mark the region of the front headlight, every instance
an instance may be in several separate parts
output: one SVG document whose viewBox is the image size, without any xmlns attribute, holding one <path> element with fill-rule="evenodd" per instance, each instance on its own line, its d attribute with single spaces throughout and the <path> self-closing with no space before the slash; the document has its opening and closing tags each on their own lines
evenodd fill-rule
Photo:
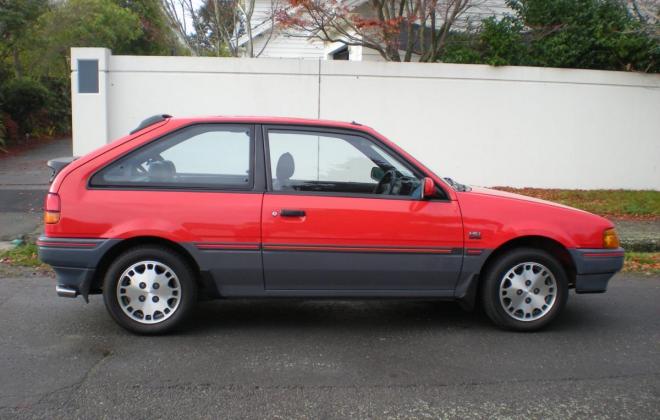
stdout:
<svg viewBox="0 0 660 420">
<path fill-rule="evenodd" d="M 619 248 L 620 242 L 617 234 L 615 228 L 611 228 L 604 231 L 603 236 L 603 248 L 614 249 Z"/>
</svg>

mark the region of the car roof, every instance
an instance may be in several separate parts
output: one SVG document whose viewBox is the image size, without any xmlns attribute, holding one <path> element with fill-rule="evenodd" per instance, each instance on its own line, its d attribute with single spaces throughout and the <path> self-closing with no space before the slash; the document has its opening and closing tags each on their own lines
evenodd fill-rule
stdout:
<svg viewBox="0 0 660 420">
<path fill-rule="evenodd" d="M 230 122 L 261 124 L 296 125 L 304 125 L 324 127 L 331 127 L 353 129 L 360 128 L 367 131 L 374 131 L 369 127 L 365 126 L 354 121 L 350 122 L 305 118 L 284 117 L 270 116 L 199 116 L 197 117 L 173 117 L 172 120 L 182 122 L 221 122 L 225 123 Z"/>
</svg>

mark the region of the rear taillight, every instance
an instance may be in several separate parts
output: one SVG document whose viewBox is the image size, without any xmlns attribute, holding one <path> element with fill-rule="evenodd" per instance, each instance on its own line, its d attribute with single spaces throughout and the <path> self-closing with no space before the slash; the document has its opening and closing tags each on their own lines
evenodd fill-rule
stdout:
<svg viewBox="0 0 660 420">
<path fill-rule="evenodd" d="M 44 217 L 44 223 L 51 224 L 58 223 L 60 219 L 61 204 L 59 195 L 55 193 L 48 193 L 45 200 Z"/>
</svg>

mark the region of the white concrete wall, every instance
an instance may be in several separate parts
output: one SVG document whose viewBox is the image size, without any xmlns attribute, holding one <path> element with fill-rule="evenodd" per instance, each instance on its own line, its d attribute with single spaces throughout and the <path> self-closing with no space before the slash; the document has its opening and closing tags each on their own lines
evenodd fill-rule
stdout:
<svg viewBox="0 0 660 420">
<path fill-rule="evenodd" d="M 72 125 L 74 133 L 73 150 L 74 155 L 78 156 L 84 154 L 106 142 L 110 135 L 108 127 L 108 79 L 108 68 L 111 55 L 110 51 L 106 49 L 88 48 L 79 48 L 71 50 L 76 53 L 71 57 Z M 99 93 L 78 93 L 78 61 L 88 59 L 98 59 L 99 80 Z"/>
<path fill-rule="evenodd" d="M 107 66 L 101 66 L 108 85 L 95 96 L 75 93 L 76 70 L 72 63 L 74 153 L 82 154 L 125 134 L 146 117 L 158 113 L 169 113 L 176 116 L 213 115 L 272 115 L 357 121 L 373 127 L 409 151 L 438 173 L 471 184 L 491 186 L 502 185 L 521 187 L 660 189 L 660 76 L 618 72 L 468 65 L 265 59 L 112 56 L 104 49 L 73 49 L 71 57 L 107 56 Z"/>
</svg>

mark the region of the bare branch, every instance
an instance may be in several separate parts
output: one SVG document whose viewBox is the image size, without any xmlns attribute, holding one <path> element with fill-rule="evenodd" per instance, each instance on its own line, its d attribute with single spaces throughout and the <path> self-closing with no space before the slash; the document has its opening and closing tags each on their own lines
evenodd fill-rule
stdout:
<svg viewBox="0 0 660 420">
<path fill-rule="evenodd" d="M 359 14 L 344 2 L 337 0 L 288 0 L 288 5 L 278 11 L 278 23 L 293 36 L 304 36 L 330 42 L 339 42 L 348 46 L 356 45 L 375 50 L 388 61 L 401 61 L 403 52 L 403 61 L 412 61 L 414 54 L 424 61 L 436 61 L 444 49 L 447 37 L 457 19 L 467 10 L 473 0 L 368 0 L 369 11 L 365 14 Z"/>
</svg>

